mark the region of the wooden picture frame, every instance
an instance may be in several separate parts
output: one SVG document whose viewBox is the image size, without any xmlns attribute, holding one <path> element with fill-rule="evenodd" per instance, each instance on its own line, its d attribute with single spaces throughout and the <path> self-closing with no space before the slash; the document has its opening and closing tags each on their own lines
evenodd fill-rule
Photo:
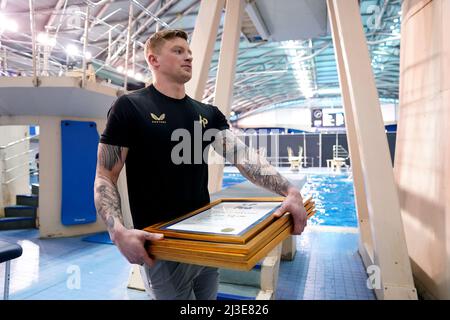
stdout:
<svg viewBox="0 0 450 320">
<path fill-rule="evenodd" d="M 158 259 L 223 268 L 227 268 L 243 270 L 249 270 L 279 243 L 290 235 L 293 224 L 289 212 L 279 218 L 275 218 L 272 213 L 280 206 L 285 197 L 264 197 L 262 198 L 229 198 L 219 199 L 199 209 L 173 220 L 155 224 L 144 229 L 145 231 L 164 234 L 164 240 L 151 242 L 148 247 L 149 253 Z M 198 232 L 187 231 L 182 228 L 178 230 L 169 229 L 169 227 L 182 223 L 219 205 L 225 203 L 235 204 L 239 206 L 243 203 L 274 203 L 271 209 L 259 215 L 260 219 L 246 227 L 238 235 L 220 234 L 213 232 Z M 315 214 L 315 207 L 312 197 L 303 202 L 309 218 Z"/>
</svg>

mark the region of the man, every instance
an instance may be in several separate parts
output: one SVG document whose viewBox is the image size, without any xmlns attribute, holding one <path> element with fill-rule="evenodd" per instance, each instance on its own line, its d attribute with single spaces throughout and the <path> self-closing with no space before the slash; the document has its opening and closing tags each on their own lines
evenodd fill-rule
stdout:
<svg viewBox="0 0 450 320">
<path fill-rule="evenodd" d="M 218 273 L 216 268 L 212 268 L 166 261 L 155 261 L 145 248 L 146 241 L 162 240 L 162 235 L 149 233 L 140 230 L 154 223 L 174 218 L 203 206 L 210 201 L 208 190 L 208 167 L 205 161 L 189 163 L 174 161 L 172 152 L 178 143 L 172 138 L 177 130 L 184 130 L 194 137 L 194 132 L 198 126 L 204 131 L 214 129 L 218 131 L 213 143 L 214 149 L 226 152 L 223 156 L 236 165 L 240 172 L 252 182 L 286 197 L 280 208 L 273 214 L 278 217 L 288 211 L 292 214 L 294 225 L 293 234 L 301 234 L 306 224 L 306 213 L 300 192 L 254 151 L 250 149 L 233 135 L 224 116 L 217 107 L 200 103 L 186 95 L 184 85 L 192 76 L 192 55 L 187 40 L 187 34 L 180 30 L 164 30 L 153 34 L 146 43 L 145 55 L 153 76 L 153 84 L 148 87 L 120 97 L 111 107 L 106 128 L 101 138 L 98 150 L 98 161 L 95 185 L 95 202 L 98 213 L 106 223 L 111 239 L 129 262 L 140 265 L 147 291 L 153 299 L 216 299 L 218 284 Z M 119 193 L 116 185 L 119 174 L 125 162 L 130 206 L 135 229 L 126 229 L 123 224 Z M 192 150 L 184 150 L 183 159 L 194 158 L 195 141 L 191 141 Z M 211 142 L 201 141 L 202 152 L 210 146 Z"/>
</svg>

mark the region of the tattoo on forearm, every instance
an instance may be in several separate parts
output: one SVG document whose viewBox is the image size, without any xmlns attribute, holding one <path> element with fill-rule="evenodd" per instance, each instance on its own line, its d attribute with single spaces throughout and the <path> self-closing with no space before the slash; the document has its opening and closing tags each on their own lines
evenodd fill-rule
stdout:
<svg viewBox="0 0 450 320">
<path fill-rule="evenodd" d="M 123 216 L 121 210 L 121 202 L 120 195 L 118 191 L 117 186 L 110 181 L 106 178 L 101 177 L 97 177 L 95 184 L 95 193 L 94 198 L 97 211 L 107 225 L 108 230 L 112 230 L 114 227 L 116 217 L 123 225 Z"/>
<path fill-rule="evenodd" d="M 265 157 L 261 156 L 256 150 L 249 148 L 230 131 L 226 130 L 218 133 L 214 146 L 217 152 L 221 153 L 229 162 L 237 166 L 240 171 L 247 179 L 256 184 L 277 193 L 281 195 L 286 195 L 289 187 L 293 185 L 272 166 L 270 164 Z"/>
<path fill-rule="evenodd" d="M 99 159 L 99 164 L 110 171 L 111 171 L 116 164 L 120 161 L 122 160 L 122 147 L 118 146 L 109 145 L 105 144 L 101 144 L 100 146 Z"/>
<path fill-rule="evenodd" d="M 108 230 L 112 230 L 114 227 L 114 217 L 112 215 L 108 215 L 108 219 L 107 217 L 106 222 Z"/>
<path fill-rule="evenodd" d="M 255 151 L 255 155 L 251 156 L 252 155 L 247 156 L 247 159 L 250 159 L 254 157 L 257 158 L 256 164 L 250 161 L 244 160 L 244 163 L 241 165 L 237 165 L 243 175 L 252 182 L 263 187 L 268 189 L 278 194 L 282 195 L 286 195 L 289 187 L 291 186 L 291 183 L 271 166 L 265 158 L 257 154 L 255 150 L 250 150 L 248 147 L 246 153 L 250 154 Z"/>
</svg>

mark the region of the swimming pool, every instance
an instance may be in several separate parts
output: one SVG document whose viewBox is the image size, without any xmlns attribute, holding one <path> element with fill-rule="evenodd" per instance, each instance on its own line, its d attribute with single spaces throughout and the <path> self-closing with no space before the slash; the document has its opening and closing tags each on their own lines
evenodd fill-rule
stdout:
<svg viewBox="0 0 450 320">
<path fill-rule="evenodd" d="M 317 212 L 309 221 L 310 225 L 338 226 L 343 227 L 357 227 L 357 221 L 354 197 L 353 180 L 348 178 L 348 176 L 343 174 L 336 175 L 328 174 L 306 174 L 307 180 L 302 190 L 303 195 L 312 195 L 316 203 Z M 246 180 L 240 173 L 224 173 L 223 182 L 223 189 Z"/>
<path fill-rule="evenodd" d="M 223 189 L 242 182 L 246 181 L 247 179 L 243 177 L 240 173 L 236 173 L 224 172 L 222 186 Z"/>
</svg>

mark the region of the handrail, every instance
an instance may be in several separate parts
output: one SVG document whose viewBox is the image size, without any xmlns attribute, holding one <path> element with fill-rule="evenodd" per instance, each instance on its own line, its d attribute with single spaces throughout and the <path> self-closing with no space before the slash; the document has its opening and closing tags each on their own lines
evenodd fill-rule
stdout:
<svg viewBox="0 0 450 320">
<path fill-rule="evenodd" d="M 30 150 L 17 154 L 8 158 L 2 159 L 0 159 L 1 160 L 8 161 L 14 158 L 16 158 L 29 153 L 39 150 L 37 149 L 30 149 Z"/>
<path fill-rule="evenodd" d="M 21 177 L 29 175 L 28 171 L 27 173 L 19 175 L 5 182 L 2 182 L 3 185 L 9 184 L 10 183 L 18 179 L 18 178 L 22 178 Z"/>
<path fill-rule="evenodd" d="M 333 145 L 333 157 L 336 158 L 343 158 L 347 159 L 349 158 L 349 154 L 347 150 L 341 145 Z"/>
<path fill-rule="evenodd" d="M 3 150 L 8 148 L 17 144 L 25 141 L 30 140 L 39 136 L 37 133 L 37 135 L 31 136 L 26 137 L 12 142 L 7 144 L 8 145 L 0 146 L 0 150 Z"/>
<path fill-rule="evenodd" d="M 31 171 L 23 174 L 21 174 L 16 176 L 5 182 L 2 182 L 3 186 L 4 185 L 8 184 L 24 176 L 26 176 L 32 174 L 39 173 L 39 169 L 31 169 L 33 170 L 29 170 Z"/>
<path fill-rule="evenodd" d="M 22 167 L 26 165 L 30 165 L 30 162 L 28 161 L 15 166 L 8 169 L 5 169 L 1 171 L 4 173 L 8 173 L 15 170 L 16 169 Z"/>
</svg>

